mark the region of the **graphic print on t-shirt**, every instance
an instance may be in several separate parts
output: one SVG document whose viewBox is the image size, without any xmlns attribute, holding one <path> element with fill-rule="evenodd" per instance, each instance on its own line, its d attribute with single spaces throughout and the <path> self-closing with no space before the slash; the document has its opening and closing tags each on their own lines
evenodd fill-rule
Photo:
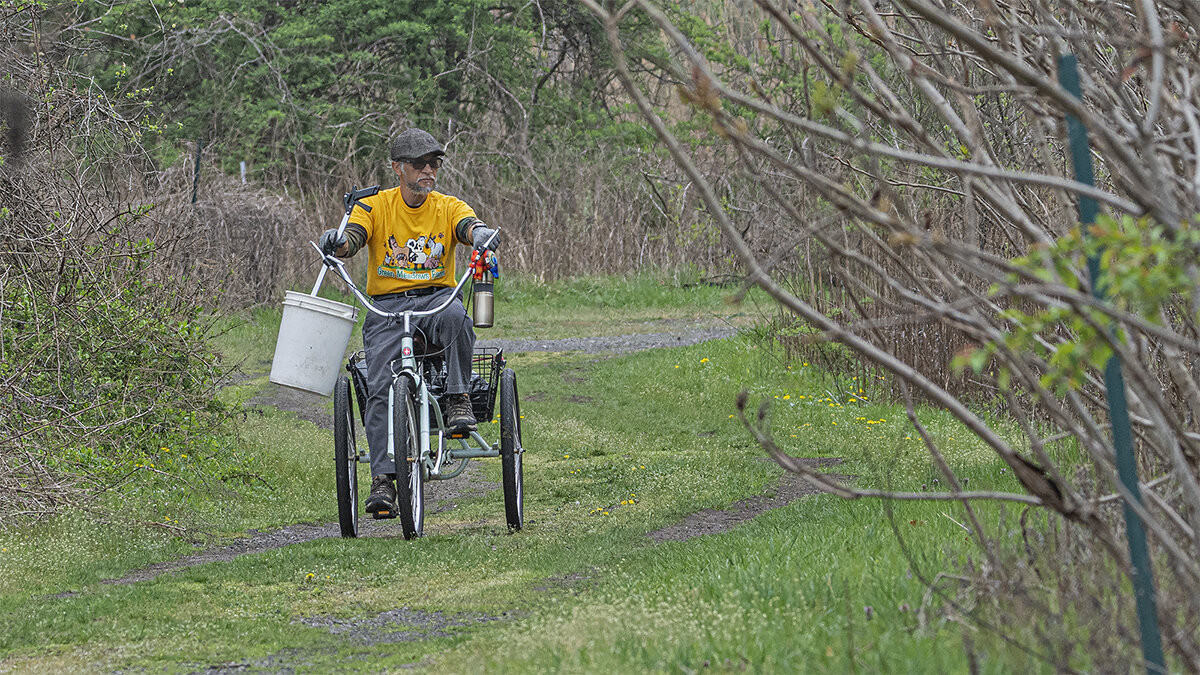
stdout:
<svg viewBox="0 0 1200 675">
<path fill-rule="evenodd" d="M 422 235 L 409 239 L 402 244 L 393 236 L 389 236 L 383 260 L 377 271 L 378 276 L 408 280 L 423 280 L 430 281 L 443 278 L 446 274 L 443 258 L 445 253 L 445 245 L 439 241 L 446 234 L 440 233 L 436 235 Z"/>
</svg>

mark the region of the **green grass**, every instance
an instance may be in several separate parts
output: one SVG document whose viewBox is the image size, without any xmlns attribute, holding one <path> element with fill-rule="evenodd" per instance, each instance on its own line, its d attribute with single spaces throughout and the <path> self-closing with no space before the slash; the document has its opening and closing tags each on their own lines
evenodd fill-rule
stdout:
<svg viewBox="0 0 1200 675">
<path fill-rule="evenodd" d="M 427 537 L 411 543 L 401 539 L 321 540 L 191 568 L 135 585 L 100 584 L 133 568 L 185 554 L 191 547 L 159 530 L 63 519 L 36 528 L 0 533 L 0 671 L 113 670 L 192 671 L 216 664 L 272 659 L 303 672 L 387 671 L 413 664 L 434 672 L 685 672 L 708 668 L 720 671 L 965 671 L 961 627 L 949 621 L 936 598 L 929 604 L 880 502 L 848 502 L 825 496 L 802 499 L 721 534 L 657 545 L 645 535 L 697 510 L 721 507 L 770 490 L 783 471 L 769 461 L 733 416 L 736 392 L 748 387 L 753 404 L 769 398 L 773 433 L 791 454 L 844 458 L 833 470 L 860 483 L 916 490 L 936 477 L 900 408 L 857 398 L 833 400 L 826 392 L 852 388 L 800 363 L 789 371 L 753 340 L 737 339 L 602 359 L 587 355 L 515 354 L 524 419 L 527 528 L 516 535 L 506 535 L 500 491 L 460 501 L 457 509 L 427 516 Z M 263 480 L 227 486 L 180 501 L 161 494 L 129 506 L 147 511 L 141 520 L 176 519 L 219 538 L 296 522 L 329 522 L 335 519 L 329 434 L 284 412 L 247 412 L 240 423 L 240 451 Z M 311 616 L 369 617 L 397 607 L 492 618 L 428 640 L 370 647 L 300 622 Z M 925 570 L 940 570 L 971 553 L 957 505 L 897 504 L 894 518 Z M 635 292 L 618 281 L 608 292 L 586 292 L 589 282 L 523 290 L 507 311 L 534 329 L 540 303 L 568 296 L 579 314 L 599 323 L 628 315 L 615 299 Z M 922 410 L 922 420 L 947 446 L 950 461 L 981 490 L 1016 486 L 985 450 L 944 412 Z M 245 403 L 262 385 L 278 313 L 260 311 L 234 324 L 222 341 L 256 376 L 225 392 L 230 403 Z M 1038 669 L 1039 665 L 981 638 L 976 645 L 986 672 Z M 728 308 L 715 293 L 678 315 L 718 314 Z M 481 462 L 489 479 L 499 481 L 499 463 Z M 998 509 L 983 507 L 983 518 L 995 520 Z"/>
<path fill-rule="evenodd" d="M 690 283 L 690 280 L 652 273 L 644 273 L 625 277 L 583 277 L 545 285 L 532 279 L 504 278 L 496 284 L 495 326 L 480 334 L 490 337 L 506 338 L 523 337 L 556 338 L 634 333 L 669 332 L 683 322 L 709 324 L 725 323 L 738 326 L 747 326 L 767 311 L 766 296 L 757 288 L 750 292 L 742 304 L 734 304 L 731 299 L 738 287 Z"/>
</svg>

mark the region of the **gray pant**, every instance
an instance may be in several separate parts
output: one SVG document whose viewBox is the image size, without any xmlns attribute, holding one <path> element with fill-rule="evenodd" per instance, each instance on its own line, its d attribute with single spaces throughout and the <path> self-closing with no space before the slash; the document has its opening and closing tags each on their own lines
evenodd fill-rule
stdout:
<svg viewBox="0 0 1200 675">
<path fill-rule="evenodd" d="M 402 320 L 386 319 L 368 312 L 363 329 L 369 395 L 365 411 L 365 429 L 370 453 L 371 475 L 395 474 L 395 460 L 388 457 L 388 393 L 394 379 L 393 364 L 398 368 L 401 351 Z M 412 325 L 414 332 L 423 331 L 427 344 L 444 347 L 447 370 L 446 394 L 468 393 L 475 338 L 472 319 L 467 315 L 460 296 L 442 311 L 430 317 L 413 318 Z M 454 289 L 447 287 L 429 295 L 413 297 L 393 296 L 374 301 L 381 311 L 396 312 L 407 310 L 420 311 L 434 308 L 443 302 Z"/>
</svg>

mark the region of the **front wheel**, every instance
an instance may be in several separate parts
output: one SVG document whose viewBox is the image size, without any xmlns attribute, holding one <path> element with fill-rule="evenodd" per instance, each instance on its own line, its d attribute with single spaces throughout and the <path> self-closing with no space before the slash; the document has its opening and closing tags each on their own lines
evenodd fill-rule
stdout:
<svg viewBox="0 0 1200 675">
<path fill-rule="evenodd" d="M 502 476 L 506 518 L 509 529 L 513 532 L 520 530 L 523 525 L 523 471 L 522 464 L 523 448 L 521 440 L 521 419 L 515 371 L 506 368 L 501 375 L 499 384 Z"/>
<path fill-rule="evenodd" d="M 422 536 L 424 516 L 424 478 L 421 461 L 412 380 L 402 376 L 396 379 L 392 389 L 392 435 L 396 473 L 399 514 L 405 539 L 411 539 Z"/>
<path fill-rule="evenodd" d="M 343 537 L 356 538 L 358 534 L 358 500 L 357 473 L 358 456 L 356 440 L 352 399 L 349 379 L 345 376 L 340 376 L 335 384 L 334 397 L 334 421 L 335 479 L 340 530 Z"/>
</svg>

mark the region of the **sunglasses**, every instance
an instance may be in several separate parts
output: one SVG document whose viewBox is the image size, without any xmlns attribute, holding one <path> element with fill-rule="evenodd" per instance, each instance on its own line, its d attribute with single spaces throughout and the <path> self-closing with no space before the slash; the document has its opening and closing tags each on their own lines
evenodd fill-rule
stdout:
<svg viewBox="0 0 1200 675">
<path fill-rule="evenodd" d="M 412 166 L 416 170 L 421 171 L 428 165 L 436 170 L 440 168 L 443 162 L 443 158 L 438 157 L 430 159 L 405 159 L 399 160 Z"/>
</svg>

